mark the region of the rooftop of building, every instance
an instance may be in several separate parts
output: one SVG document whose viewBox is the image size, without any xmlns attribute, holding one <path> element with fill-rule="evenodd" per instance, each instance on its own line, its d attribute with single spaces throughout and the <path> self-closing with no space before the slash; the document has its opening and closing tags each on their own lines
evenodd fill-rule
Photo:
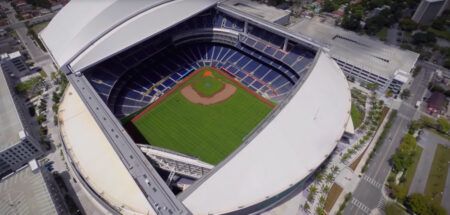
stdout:
<svg viewBox="0 0 450 215">
<path fill-rule="evenodd" d="M 290 12 L 285 10 L 278 9 L 278 8 L 259 3 L 254 1 L 248 0 L 227 0 L 229 1 L 224 1 L 222 4 L 233 7 L 234 8 L 243 12 L 259 17 L 268 21 L 272 22 L 276 21 L 285 16 L 290 14 Z"/>
<path fill-rule="evenodd" d="M 432 107 L 441 109 L 442 108 L 446 105 L 447 102 L 446 97 L 443 93 L 439 92 L 434 92 L 430 97 L 427 102 L 428 102 L 428 107 Z"/>
<path fill-rule="evenodd" d="M 290 27 L 290 29 L 313 39 L 317 42 L 330 49 L 329 53 L 333 57 L 383 77 L 388 78 L 393 77 L 396 71 L 399 70 L 409 73 L 414 66 L 420 54 L 414 52 L 387 45 L 379 40 L 360 35 L 354 32 L 344 30 L 344 29 L 314 20 L 307 20 L 305 19 Z"/>
<path fill-rule="evenodd" d="M 2 125 L 0 128 L 0 152 L 8 148 L 13 145 L 17 144 L 20 140 L 19 133 L 24 130 L 14 102 L 9 88 L 6 79 L 5 74 L 0 67 L 0 121 Z"/>
<path fill-rule="evenodd" d="M 33 171 L 28 166 L 23 169 L 8 177 L 0 182 L 0 210 L 1 214 L 44 214 L 48 215 L 53 214 L 57 214 L 57 211 L 43 177 L 42 173 L 38 170 Z"/>
</svg>

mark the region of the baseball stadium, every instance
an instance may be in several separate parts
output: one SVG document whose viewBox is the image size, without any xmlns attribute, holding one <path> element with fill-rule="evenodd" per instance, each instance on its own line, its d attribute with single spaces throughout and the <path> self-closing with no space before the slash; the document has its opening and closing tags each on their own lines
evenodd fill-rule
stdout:
<svg viewBox="0 0 450 215">
<path fill-rule="evenodd" d="M 65 154 L 76 177 L 91 198 L 105 213 L 120 214 L 257 214 L 275 208 L 305 188 L 314 172 L 332 154 L 350 121 L 350 91 L 344 75 L 327 51 L 311 39 L 292 32 L 282 26 L 241 10 L 245 1 L 181 0 L 124 1 L 118 0 L 90 1 L 73 0 L 59 12 L 40 36 L 57 66 L 65 73 L 70 83 L 59 110 L 59 125 Z"/>
</svg>

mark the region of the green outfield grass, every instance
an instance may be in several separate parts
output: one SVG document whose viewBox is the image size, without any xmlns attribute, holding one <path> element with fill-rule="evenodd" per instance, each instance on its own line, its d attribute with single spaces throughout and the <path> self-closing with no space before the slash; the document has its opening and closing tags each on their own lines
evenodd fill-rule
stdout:
<svg viewBox="0 0 450 215">
<path fill-rule="evenodd" d="M 139 117 L 133 120 L 136 127 L 150 144 L 197 157 L 203 161 L 207 162 L 214 165 L 219 163 L 239 146 L 245 137 L 272 109 L 271 103 L 265 102 L 256 96 L 246 90 L 243 86 L 230 80 L 229 78 L 210 68 L 205 68 L 172 91 L 167 97 L 163 97 L 161 101 Z M 237 87 L 237 92 L 225 101 L 211 105 L 201 105 L 192 103 L 183 96 L 180 91 L 185 86 L 192 84 L 193 88 L 203 95 L 212 95 L 216 92 L 221 89 L 224 82 L 232 84 Z M 205 72 L 210 70 L 214 77 L 203 77 Z"/>
</svg>

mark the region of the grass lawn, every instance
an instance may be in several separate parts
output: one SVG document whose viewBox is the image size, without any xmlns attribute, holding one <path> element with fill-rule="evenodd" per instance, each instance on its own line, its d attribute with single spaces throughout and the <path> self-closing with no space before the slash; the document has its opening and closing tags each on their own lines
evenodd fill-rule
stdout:
<svg viewBox="0 0 450 215">
<path fill-rule="evenodd" d="M 359 108 L 354 102 L 352 102 L 351 111 L 351 117 L 353 122 L 354 128 L 358 128 L 362 122 L 364 118 L 364 111 Z"/>
<path fill-rule="evenodd" d="M 432 166 L 428 178 L 425 190 L 425 194 L 431 197 L 436 204 L 441 204 L 442 194 L 444 190 L 446 179 L 448 172 L 448 167 L 450 160 L 450 148 L 446 148 L 444 145 L 439 144 L 436 149 L 435 155 L 434 156 Z"/>
<path fill-rule="evenodd" d="M 329 213 L 330 211 L 333 207 L 338 198 L 342 192 L 343 190 L 344 189 L 335 183 L 333 183 L 332 187 L 331 187 L 329 192 L 325 203 L 324 206 L 325 211 Z"/>
<path fill-rule="evenodd" d="M 50 22 L 44 22 L 31 26 L 31 29 L 37 34 L 45 28 L 49 23 Z"/>
<path fill-rule="evenodd" d="M 136 127 L 143 136 L 150 144 L 197 157 L 203 161 L 207 162 L 214 165 L 220 162 L 238 147 L 249 133 L 272 110 L 272 106 L 262 101 L 254 95 L 246 90 L 244 86 L 234 82 L 224 75 L 210 68 L 207 68 L 190 77 L 183 83 L 178 86 L 165 97 L 161 98 L 158 104 L 153 105 L 137 119 L 133 120 Z M 233 95 L 225 101 L 211 105 L 203 105 L 191 103 L 182 95 L 180 91 L 183 87 L 196 82 L 203 77 L 205 70 L 212 71 L 212 74 L 221 81 L 233 84 L 237 89 Z M 211 90 L 206 88 L 205 91 L 198 93 L 208 94 Z M 204 88 L 200 87 L 196 90 Z"/>
<path fill-rule="evenodd" d="M 385 205 L 384 210 L 385 214 L 388 215 L 406 215 L 407 213 L 398 203 L 394 202 L 389 202 Z"/>
</svg>

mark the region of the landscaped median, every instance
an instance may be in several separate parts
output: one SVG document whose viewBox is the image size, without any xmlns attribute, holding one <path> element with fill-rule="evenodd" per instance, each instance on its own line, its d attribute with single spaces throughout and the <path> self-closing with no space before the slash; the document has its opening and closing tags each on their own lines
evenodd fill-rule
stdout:
<svg viewBox="0 0 450 215">
<path fill-rule="evenodd" d="M 414 136 L 408 133 L 404 137 L 401 143 L 396 152 L 392 157 L 390 161 L 392 167 L 392 171 L 388 178 L 388 186 L 390 189 L 390 193 L 391 197 L 400 201 L 404 201 L 408 193 L 409 187 L 414 177 L 417 166 L 422 152 L 422 148 L 417 145 L 416 140 Z M 401 176 L 397 182 L 397 176 Z"/>
</svg>

